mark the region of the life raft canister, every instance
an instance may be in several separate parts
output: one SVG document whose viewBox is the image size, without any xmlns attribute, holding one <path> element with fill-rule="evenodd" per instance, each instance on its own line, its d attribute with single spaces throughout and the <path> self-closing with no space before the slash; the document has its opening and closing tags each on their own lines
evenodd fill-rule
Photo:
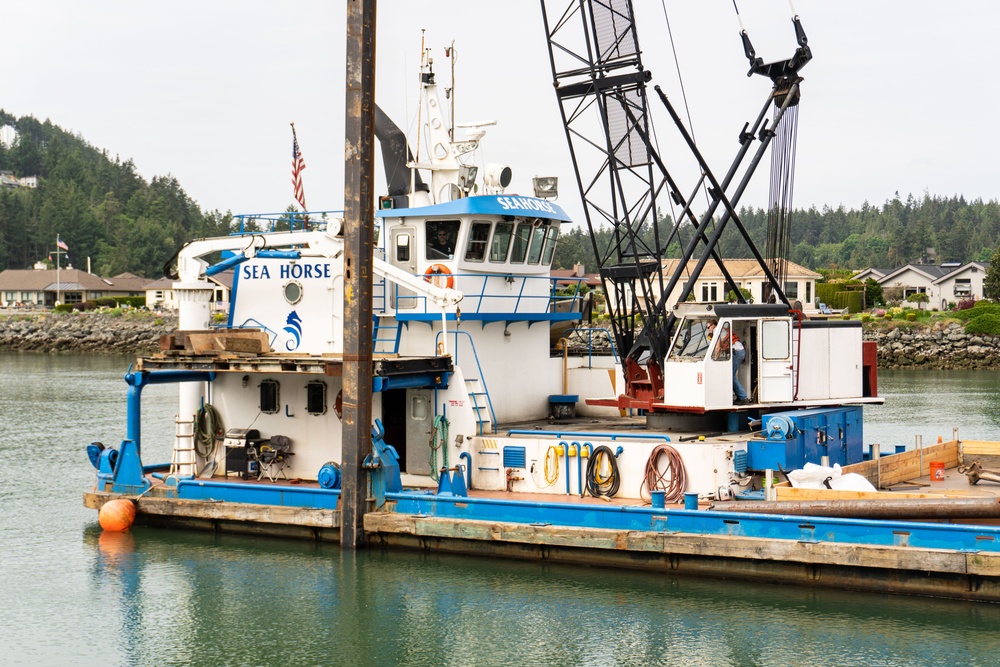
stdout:
<svg viewBox="0 0 1000 667">
<path fill-rule="evenodd" d="M 450 270 L 445 266 L 441 264 L 433 264 L 425 271 L 424 280 L 439 287 L 454 288 L 454 278 L 451 274 Z"/>
</svg>

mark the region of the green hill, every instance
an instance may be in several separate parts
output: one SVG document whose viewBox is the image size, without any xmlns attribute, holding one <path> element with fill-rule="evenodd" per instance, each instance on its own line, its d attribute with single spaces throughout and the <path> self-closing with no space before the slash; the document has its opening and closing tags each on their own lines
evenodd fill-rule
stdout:
<svg viewBox="0 0 1000 667">
<path fill-rule="evenodd" d="M 190 199 L 173 176 L 156 176 L 148 183 L 137 173 L 132 160 L 124 161 L 88 144 L 82 137 L 72 135 L 47 120 L 43 123 L 30 116 L 16 118 L 0 110 L 0 126 L 12 125 L 19 134 L 12 147 L 0 146 L 0 171 L 11 171 L 15 177 L 38 176 L 38 187 L 0 187 L 0 270 L 29 268 L 54 250 L 57 233 L 70 249 L 69 257 L 77 268 L 85 268 L 87 256 L 91 258 L 93 271 L 100 275 L 114 275 L 127 271 L 148 277 L 160 277 L 163 265 L 182 243 L 190 239 L 228 233 L 232 215 L 202 212 L 197 203 Z"/>
</svg>

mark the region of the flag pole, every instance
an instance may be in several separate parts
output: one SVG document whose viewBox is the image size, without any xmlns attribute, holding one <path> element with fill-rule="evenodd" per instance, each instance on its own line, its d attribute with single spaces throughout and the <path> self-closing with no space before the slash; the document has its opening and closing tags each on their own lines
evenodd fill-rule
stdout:
<svg viewBox="0 0 1000 667">
<path fill-rule="evenodd" d="M 61 267 L 60 258 L 61 252 L 60 237 L 57 233 L 57 247 L 56 251 L 57 259 L 57 293 L 56 306 L 61 305 Z"/>
</svg>

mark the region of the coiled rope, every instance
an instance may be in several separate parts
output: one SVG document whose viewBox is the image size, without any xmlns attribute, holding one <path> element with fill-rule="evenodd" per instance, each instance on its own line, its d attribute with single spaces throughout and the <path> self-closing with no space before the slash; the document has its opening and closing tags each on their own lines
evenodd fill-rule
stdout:
<svg viewBox="0 0 1000 667">
<path fill-rule="evenodd" d="M 435 481 L 439 481 L 440 477 L 439 467 L 437 461 L 437 454 L 438 450 L 442 450 L 442 467 L 448 468 L 448 451 L 447 444 L 449 440 L 449 421 L 442 415 L 437 415 L 434 419 L 431 432 L 429 461 L 430 467 L 430 476 Z"/>
<path fill-rule="evenodd" d="M 665 502 L 670 503 L 682 502 L 686 485 L 686 474 L 682 458 L 678 452 L 669 445 L 663 444 L 655 447 L 647 461 L 645 471 L 644 479 L 640 488 L 640 497 L 651 497 L 649 492 L 662 489 L 665 493 Z M 659 462 L 660 456 L 666 456 L 666 464 L 661 473 Z M 646 495 L 642 495 L 645 489 Z"/>
<path fill-rule="evenodd" d="M 208 460 L 214 455 L 216 446 L 216 437 L 223 434 L 221 417 L 216 409 L 210 404 L 205 403 L 199 409 L 195 417 L 194 445 L 197 455 L 203 459 Z"/>
<path fill-rule="evenodd" d="M 588 461 L 587 470 L 587 491 L 594 497 L 606 496 L 611 497 L 618 493 L 621 478 L 615 455 L 607 445 L 600 445 L 595 448 Z"/>
</svg>

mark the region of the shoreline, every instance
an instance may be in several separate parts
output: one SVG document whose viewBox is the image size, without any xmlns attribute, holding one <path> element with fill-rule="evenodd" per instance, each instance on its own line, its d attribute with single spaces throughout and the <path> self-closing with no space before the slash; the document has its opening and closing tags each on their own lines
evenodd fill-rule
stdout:
<svg viewBox="0 0 1000 667">
<path fill-rule="evenodd" d="M 141 355 L 158 352 L 160 336 L 174 333 L 179 325 L 176 313 L 159 313 L 142 310 L 116 310 L 79 313 L 29 312 L 0 312 L 0 352 L 28 352 L 54 354 L 85 353 L 108 355 Z M 932 324 L 864 324 L 864 340 L 877 342 L 878 369 L 985 370 L 1000 370 L 1000 337 L 965 333 L 960 322 Z"/>
</svg>

